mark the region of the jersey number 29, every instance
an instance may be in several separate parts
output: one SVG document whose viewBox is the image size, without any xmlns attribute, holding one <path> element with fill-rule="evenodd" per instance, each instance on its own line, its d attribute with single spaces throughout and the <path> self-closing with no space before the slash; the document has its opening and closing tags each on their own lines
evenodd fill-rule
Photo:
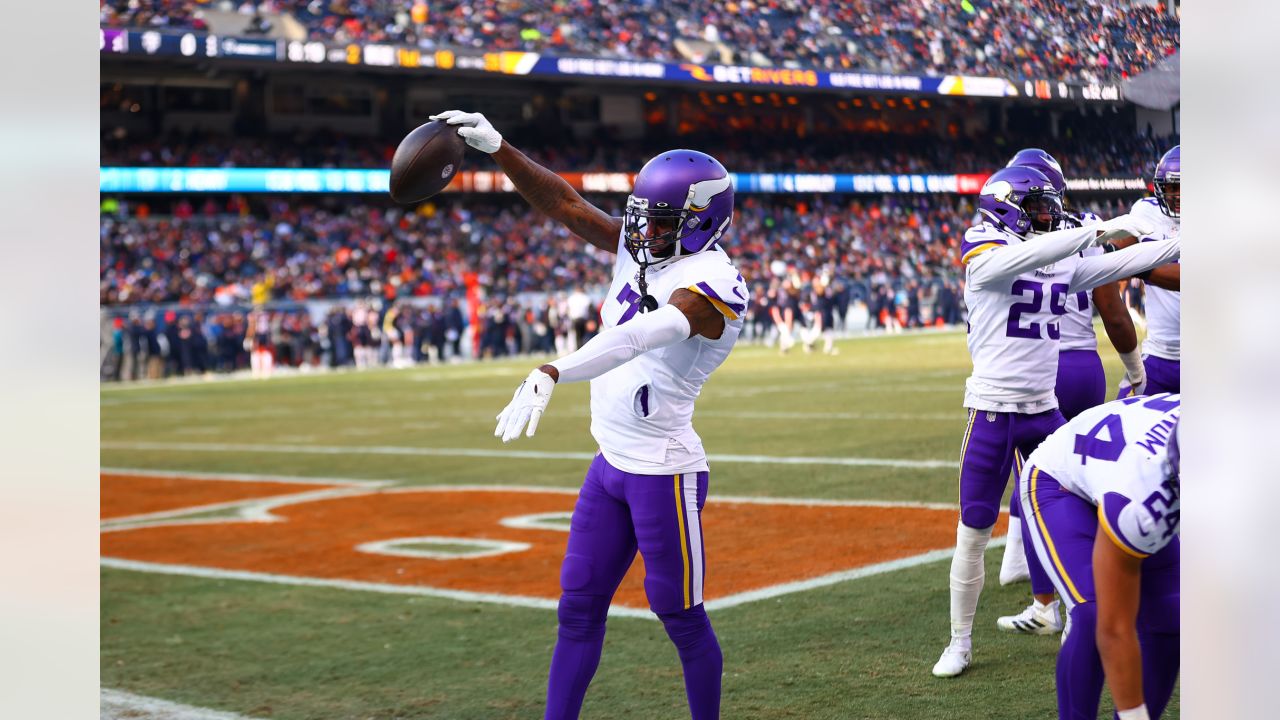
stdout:
<svg viewBox="0 0 1280 720">
<path fill-rule="evenodd" d="M 1056 340 L 1060 338 L 1060 329 L 1056 320 L 1044 324 L 1044 332 L 1042 336 L 1041 323 L 1033 321 L 1029 322 L 1026 327 L 1022 327 L 1022 315 L 1040 313 L 1045 296 L 1044 284 L 1018 278 L 1013 284 L 1011 289 L 1014 296 L 1025 297 L 1030 292 L 1030 299 L 1015 303 L 1010 307 L 1006 333 L 1008 337 L 1031 339 L 1045 339 Z M 1069 286 L 1061 283 L 1056 283 L 1049 286 L 1048 310 L 1055 316 L 1067 315 L 1066 298 Z"/>
</svg>

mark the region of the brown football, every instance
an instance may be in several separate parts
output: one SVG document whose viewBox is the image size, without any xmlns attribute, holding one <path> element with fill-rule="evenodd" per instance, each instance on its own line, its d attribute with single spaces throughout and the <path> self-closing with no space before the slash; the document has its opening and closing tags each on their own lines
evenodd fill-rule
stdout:
<svg viewBox="0 0 1280 720">
<path fill-rule="evenodd" d="M 430 198 L 445 188 L 459 171 L 466 145 L 464 140 L 457 134 L 457 126 L 451 126 L 442 121 L 431 121 L 416 128 L 405 137 L 397 148 L 392 161 L 389 188 L 392 198 L 399 203 L 416 203 Z"/>
</svg>

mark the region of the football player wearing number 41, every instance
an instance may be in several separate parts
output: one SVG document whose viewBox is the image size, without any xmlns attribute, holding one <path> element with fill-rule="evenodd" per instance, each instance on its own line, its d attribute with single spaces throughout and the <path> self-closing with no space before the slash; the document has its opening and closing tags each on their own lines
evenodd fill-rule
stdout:
<svg viewBox="0 0 1280 720">
<path fill-rule="evenodd" d="M 693 405 L 709 375 L 726 359 L 742 329 L 750 291 L 721 246 L 733 214 L 734 193 L 728 171 L 711 156 L 690 150 L 670 150 L 650 160 L 638 173 L 623 218 L 612 217 L 588 203 L 559 176 L 534 163 L 508 143 L 481 114 L 450 111 L 432 117 L 456 126 L 468 145 L 490 154 L 529 203 L 599 249 L 615 254 L 614 279 L 601 309 L 602 331 L 575 352 L 532 371 L 499 416 L 495 434 L 508 443 L 523 433 L 532 438 L 557 383 L 591 381 L 591 431 L 601 450 L 589 467 L 572 516 L 566 553 L 560 574 L 559 629 L 548 680 L 546 718 L 576 718 L 600 659 L 607 612 L 616 589 L 639 551 L 644 557 L 646 598 L 676 647 L 682 665 L 689 709 L 694 720 L 718 718 L 723 660 L 721 650 L 703 607 L 704 555 L 701 516 L 708 489 L 709 468 L 703 446 L 692 425 Z"/>
<path fill-rule="evenodd" d="M 950 571 L 951 641 L 932 670 L 937 677 L 960 675 L 971 663 L 973 621 L 984 580 L 983 558 L 1017 452 L 1026 457 L 1054 430 L 1064 423 L 1055 394 L 1060 333 L 1058 318 L 1065 314 L 1067 297 L 1178 259 L 1178 239 L 1146 243 L 1103 255 L 1079 257 L 1081 250 L 1122 237 L 1141 237 L 1151 229 L 1130 214 L 1087 227 L 1061 228 L 1061 198 L 1046 176 L 1033 168 L 1017 166 L 996 171 L 985 183 L 978 198 L 982 221 L 967 231 L 961 249 L 966 271 L 965 299 L 969 309 L 968 345 L 974 369 L 966 384 L 965 404 L 970 414 L 962 443 L 959 488 L 961 512 L 957 530 L 957 544 Z M 1054 601 L 1051 594 L 1038 600 L 1047 605 Z M 1060 628 L 1056 606 L 1050 610 Z"/>
</svg>

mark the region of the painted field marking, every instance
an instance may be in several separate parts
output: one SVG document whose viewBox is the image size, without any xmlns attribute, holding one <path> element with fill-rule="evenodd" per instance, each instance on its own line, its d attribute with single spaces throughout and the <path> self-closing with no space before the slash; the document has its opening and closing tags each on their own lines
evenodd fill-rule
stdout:
<svg viewBox="0 0 1280 720">
<path fill-rule="evenodd" d="M 591 461 L 596 453 L 580 452 L 560 452 L 471 448 L 446 448 L 395 446 L 319 446 L 288 444 L 157 442 L 103 441 L 99 447 L 103 449 L 130 450 L 174 450 L 188 452 L 247 452 L 297 454 L 342 455 L 360 454 L 400 456 L 462 457 Z M 960 463 L 954 460 L 921 460 L 888 458 L 711 454 L 706 457 L 711 462 L 755 464 L 816 465 L 926 469 L 957 469 Z"/>
<path fill-rule="evenodd" d="M 355 549 L 360 552 L 414 558 L 424 558 L 442 560 L 463 560 L 494 556 L 528 550 L 532 546 L 528 543 L 453 537 L 431 536 L 419 536 L 377 541 L 357 545 Z M 410 546 L 435 546 L 439 547 L 458 546 L 470 548 L 470 550 L 456 551 L 434 550 Z"/>
<path fill-rule="evenodd" d="M 235 713 L 202 708 L 112 689 L 104 688 L 100 691 L 101 720 L 253 720 L 253 718 Z"/>
<path fill-rule="evenodd" d="M 240 569 L 236 570 L 170 562 L 103 557 L 101 566 L 136 571 L 401 594 L 413 594 L 457 600 L 547 609 L 557 606 L 554 599 L 516 594 L 378 582 L 339 578 L 328 578 Z M 396 493 L 513 492 L 569 496 L 577 494 L 577 488 L 501 485 L 415 486 L 379 489 L 366 482 L 363 487 L 334 488 L 292 496 L 251 499 L 240 505 L 237 517 L 164 521 L 125 528 L 104 528 L 105 532 L 120 531 L 184 524 L 220 524 L 240 522 L 273 522 L 280 519 L 270 513 L 272 508 L 348 496 L 355 498 Z M 912 567 L 949 558 L 952 550 L 943 548 L 803 579 L 756 588 L 715 598 L 706 604 L 709 609 L 726 608 Z M 955 504 L 911 502 L 722 496 L 712 496 L 714 503 L 753 505 L 785 505 L 801 507 L 910 508 L 956 511 Z M 565 532 L 566 511 L 509 516 L 496 523 L 508 527 Z M 384 553 L 394 545 L 415 542 L 415 538 L 401 538 L 368 543 L 358 550 Z M 653 618 L 647 610 L 619 605 L 610 610 L 613 616 Z M 428 539 L 450 544 L 465 544 L 468 539 L 442 536 Z M 271 479 L 272 476 L 230 475 L 231 480 Z M 315 482 L 310 478 L 275 477 L 278 481 Z M 199 473 L 203 479 L 216 479 L 218 474 Z M 990 547 L 999 547 L 1005 539 L 995 538 Z M 397 554 L 425 557 L 430 554 L 406 552 Z M 474 544 L 505 543 L 501 541 L 481 540 Z M 180 478 L 186 473 L 174 473 L 167 476 Z M 148 471 L 162 476 L 162 471 Z"/>
</svg>

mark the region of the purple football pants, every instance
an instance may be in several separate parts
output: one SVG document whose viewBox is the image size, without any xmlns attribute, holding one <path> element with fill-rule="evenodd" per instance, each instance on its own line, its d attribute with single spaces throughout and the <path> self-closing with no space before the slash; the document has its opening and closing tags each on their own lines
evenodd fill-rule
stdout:
<svg viewBox="0 0 1280 720">
<path fill-rule="evenodd" d="M 1060 720 L 1096 719 L 1105 676 L 1096 642 L 1097 613 L 1092 561 L 1094 544 L 1098 529 L 1096 506 L 1064 490 L 1057 481 L 1042 471 L 1030 466 L 1025 473 L 1021 502 L 1025 519 L 1030 518 L 1034 547 L 1068 609 L 1072 626 L 1059 654 L 1056 673 Z M 1176 682 L 1179 668 L 1180 549 L 1177 536 L 1168 546 L 1143 560 L 1137 629 L 1142 653 L 1144 699 L 1152 718 L 1158 718 L 1166 707 Z"/>
<path fill-rule="evenodd" d="M 1147 378 L 1147 384 L 1144 394 L 1149 395 L 1166 392 L 1173 393 L 1180 393 L 1180 362 L 1148 355 L 1142 359 Z"/>
<path fill-rule="evenodd" d="M 1084 411 L 1102 404 L 1106 401 L 1106 377 L 1102 361 L 1096 351 L 1078 350 L 1063 350 L 1059 355 L 1057 378 L 1055 392 L 1059 405 L 1059 409 L 1065 419 L 1069 421 Z"/>
<path fill-rule="evenodd" d="M 558 607 L 559 629 L 549 675 L 545 719 L 578 718 L 586 691 L 600 661 L 607 611 L 615 592 L 638 552 L 643 556 L 646 575 L 644 585 L 651 610 L 659 616 L 680 657 L 692 719 L 707 720 L 718 717 L 723 663 L 720 646 L 703 607 L 704 557 L 700 513 L 706 499 L 709 477 L 707 472 L 666 475 L 640 475 L 619 471 L 598 454 L 589 468 L 572 516 L 567 548 L 561 571 L 562 593 Z"/>
<path fill-rule="evenodd" d="M 981 529 L 993 526 L 998 518 L 1000 504 L 1011 472 L 1016 467 L 1020 472 L 1022 459 L 1035 450 L 1046 437 L 1066 421 L 1057 409 L 1032 415 L 971 410 L 962 448 L 960 487 L 961 523 L 972 528 Z M 1033 594 L 1041 595 L 1053 593 L 1053 584 L 1034 555 L 1028 552 L 1027 559 Z M 1030 548 L 1031 538 L 1027 523 L 1022 523 L 1021 532 L 1025 548 Z M 1021 516 L 1015 509 L 1018 489 L 1015 476 L 1015 485 L 1010 515 Z"/>
</svg>

